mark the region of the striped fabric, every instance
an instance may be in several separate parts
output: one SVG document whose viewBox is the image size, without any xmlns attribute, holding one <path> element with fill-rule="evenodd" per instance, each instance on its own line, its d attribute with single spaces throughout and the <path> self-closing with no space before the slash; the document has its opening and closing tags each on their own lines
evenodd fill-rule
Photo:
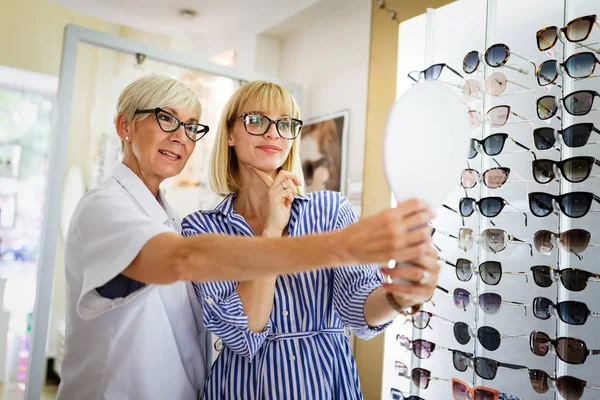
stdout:
<svg viewBox="0 0 600 400">
<path fill-rule="evenodd" d="M 256 400 L 265 399 L 363 399 L 355 363 L 344 328 L 348 328 L 361 338 L 368 339 L 383 331 L 386 326 L 369 328 L 364 320 L 363 305 L 368 295 L 381 284 L 383 278 L 377 265 L 361 265 L 340 269 L 324 269 L 314 272 L 281 276 L 277 279 L 273 309 L 269 320 L 263 332 L 255 333 L 249 330 L 241 302 L 236 290 L 237 282 L 194 284 L 198 298 L 204 309 L 204 321 L 208 329 L 223 340 L 224 346 L 215 363 L 208 379 L 204 397 L 208 399 Z M 357 220 L 352 206 L 344 196 L 336 192 L 323 191 L 296 197 L 292 207 L 288 231 L 289 237 L 336 230 L 347 226 Z M 184 236 L 206 233 L 253 236 L 252 230 L 240 215 L 233 211 L 233 196 L 228 196 L 213 211 L 199 211 L 184 218 L 182 230 Z M 281 262 L 294 262 L 290 259 Z"/>
</svg>

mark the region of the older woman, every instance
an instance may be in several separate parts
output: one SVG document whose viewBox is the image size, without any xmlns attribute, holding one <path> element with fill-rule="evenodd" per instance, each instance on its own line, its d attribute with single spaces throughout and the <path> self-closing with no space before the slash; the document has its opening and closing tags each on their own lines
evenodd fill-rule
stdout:
<svg viewBox="0 0 600 400">
<path fill-rule="evenodd" d="M 293 239 L 239 238 L 208 234 L 184 239 L 180 234 L 180 221 L 159 190 L 161 182 L 180 173 L 194 149 L 195 143 L 208 132 L 208 127 L 199 123 L 202 108 L 193 92 L 180 82 L 163 76 L 148 76 L 131 83 L 123 92 L 118 101 L 115 127 L 123 145 L 123 162 L 116 167 L 110 179 L 98 188 L 87 193 L 80 202 L 73 216 L 66 243 L 66 268 L 67 304 L 65 355 L 58 398 L 67 400 L 78 399 L 196 399 L 203 389 L 209 357 L 201 309 L 196 301 L 190 301 L 191 285 L 183 281 L 240 280 L 257 279 L 284 273 L 304 271 L 324 265 L 340 265 L 357 262 L 410 259 L 423 252 L 425 229 L 407 232 L 432 217 L 430 212 L 420 202 L 414 201 L 366 220 L 356 226 L 341 232 Z M 294 258 L 295 263 L 283 264 L 280 260 Z"/>
<path fill-rule="evenodd" d="M 398 315 L 398 305 L 413 306 L 430 298 L 439 272 L 436 250 L 430 248 L 412 261 L 418 265 L 401 271 L 409 280 L 420 281 L 421 285 L 397 287 L 396 295 L 387 295 L 378 265 L 354 265 L 344 269 L 325 269 L 299 274 L 273 274 L 247 282 L 231 281 L 195 285 L 204 309 L 204 321 L 208 329 L 220 337 L 224 345 L 210 374 L 205 393 L 206 399 L 362 399 L 357 371 L 345 329 L 349 328 L 364 340 L 377 335 Z M 298 140 L 302 125 L 298 106 L 289 92 L 279 85 L 255 80 L 236 92 L 225 107 L 219 128 L 211 166 L 213 189 L 227 197 L 214 210 L 200 211 L 186 217 L 182 224 L 184 236 L 217 233 L 237 236 L 292 237 L 341 230 L 357 221 L 352 206 L 341 193 L 324 191 L 301 195 L 302 175 L 298 149 Z M 281 265 L 296 265 L 300 254 L 279 259 Z"/>
</svg>

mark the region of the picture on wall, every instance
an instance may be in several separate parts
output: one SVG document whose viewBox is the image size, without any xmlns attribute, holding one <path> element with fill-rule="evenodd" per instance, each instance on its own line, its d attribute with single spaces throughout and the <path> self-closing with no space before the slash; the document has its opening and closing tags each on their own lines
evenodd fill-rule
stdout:
<svg viewBox="0 0 600 400">
<path fill-rule="evenodd" d="M 300 151 L 302 166 L 307 192 L 325 190 L 345 192 L 346 154 L 346 149 L 349 121 L 349 110 L 344 110 L 305 121 L 302 129 Z"/>
</svg>

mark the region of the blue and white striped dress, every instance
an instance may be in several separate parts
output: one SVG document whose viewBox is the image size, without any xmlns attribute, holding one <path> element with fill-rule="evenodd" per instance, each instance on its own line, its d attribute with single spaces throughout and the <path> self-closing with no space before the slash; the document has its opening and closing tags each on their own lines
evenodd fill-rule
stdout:
<svg viewBox="0 0 600 400">
<path fill-rule="evenodd" d="M 323 269 L 313 272 L 279 276 L 276 282 L 273 310 L 264 331 L 260 333 L 250 331 L 236 287 L 238 282 L 226 282 L 194 284 L 198 298 L 204 309 L 204 321 L 207 328 L 223 340 L 224 347 L 213 366 L 207 382 L 204 397 L 208 399 L 256 400 L 265 399 L 363 399 L 355 362 L 344 328 L 350 328 L 359 338 L 368 339 L 382 332 L 386 326 L 371 328 L 365 322 L 363 308 L 367 296 L 382 283 L 383 278 L 377 265 L 359 265 L 341 269 Z M 296 197 L 292 205 L 288 235 L 297 236 L 341 229 L 354 222 L 356 217 L 352 206 L 344 196 L 336 192 L 324 191 Z M 253 232 L 242 216 L 233 211 L 233 196 L 229 195 L 213 211 L 198 211 L 183 219 L 182 230 L 184 236 L 206 233 L 253 236 Z M 294 262 L 292 258 L 281 262 Z"/>
</svg>

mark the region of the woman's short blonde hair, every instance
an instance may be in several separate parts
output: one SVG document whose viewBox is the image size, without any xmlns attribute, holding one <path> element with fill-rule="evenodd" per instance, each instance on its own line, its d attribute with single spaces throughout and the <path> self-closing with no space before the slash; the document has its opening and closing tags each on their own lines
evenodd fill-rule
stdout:
<svg viewBox="0 0 600 400">
<path fill-rule="evenodd" d="M 160 108 L 168 108 L 185 110 L 191 114 L 196 114 L 198 121 L 201 116 L 201 105 L 196 95 L 190 88 L 180 81 L 163 75 L 150 75 L 136 80 L 127 86 L 120 95 L 117 105 L 117 114 L 123 114 L 130 123 L 134 125 L 136 121 L 143 120 L 152 114 L 147 113 L 141 114 L 135 114 L 136 110 Z"/>
<path fill-rule="evenodd" d="M 210 182 L 214 191 L 223 196 L 239 192 L 239 174 L 237 157 L 233 148 L 228 145 L 229 134 L 236 117 L 244 111 L 261 111 L 267 113 L 277 113 L 298 119 L 302 119 L 299 106 L 289 91 L 280 85 L 265 81 L 251 81 L 236 91 L 225 106 L 219 124 L 216 134 L 216 139 L 211 158 Z M 303 178 L 299 150 L 299 136 L 293 142 L 287 158 L 280 168 L 293 173 L 303 182 Z"/>
</svg>

